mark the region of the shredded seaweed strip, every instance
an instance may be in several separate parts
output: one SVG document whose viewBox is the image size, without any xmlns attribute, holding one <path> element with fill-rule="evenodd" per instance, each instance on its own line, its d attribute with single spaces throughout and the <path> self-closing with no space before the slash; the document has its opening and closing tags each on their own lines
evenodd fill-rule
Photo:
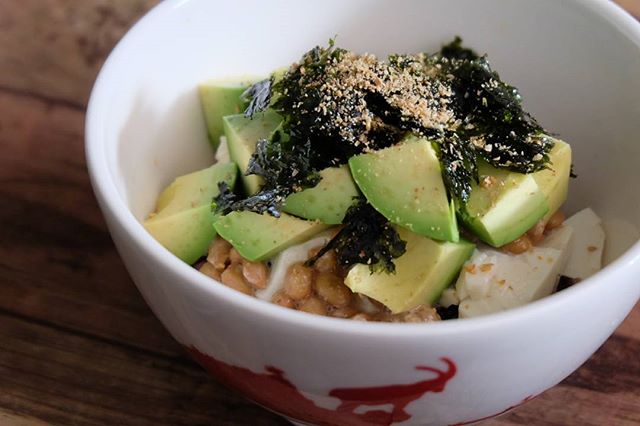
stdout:
<svg viewBox="0 0 640 426">
<path fill-rule="evenodd" d="M 257 213 L 267 213 L 275 217 L 281 217 L 280 209 L 287 196 L 304 188 L 316 186 L 321 178 L 312 168 L 309 161 L 311 155 L 309 143 L 299 143 L 293 144 L 286 141 L 281 132 L 277 131 L 271 140 L 262 139 L 257 142 L 256 149 L 250 160 L 247 170 L 245 175 L 256 175 L 262 177 L 265 183 L 258 193 L 243 199 L 229 189 L 225 182 L 219 184 L 220 194 L 214 198 L 216 214 L 226 214 L 232 211 L 241 210 L 251 211 Z"/>
<path fill-rule="evenodd" d="M 470 49 L 461 47 L 462 41 L 458 36 L 453 42 L 443 47 L 440 53 L 430 56 L 427 60 L 427 64 L 433 66 L 436 73 L 450 80 L 454 98 L 453 106 L 457 116 L 461 123 L 456 132 L 460 138 L 470 141 L 477 154 L 494 166 L 524 173 L 530 173 L 546 168 L 549 160 L 548 153 L 553 148 L 553 142 L 536 120 L 522 108 L 522 99 L 517 89 L 502 81 L 497 72 L 493 71 L 486 56 L 479 56 Z"/>
<path fill-rule="evenodd" d="M 306 262 L 306 266 L 311 266 L 323 255 L 330 250 L 335 250 L 338 261 L 344 267 L 349 267 L 358 263 L 369 265 L 371 272 L 380 272 L 395 273 L 394 259 L 399 257 L 406 252 L 406 242 L 401 239 L 397 232 L 387 220 L 369 204 L 363 198 L 359 198 L 347 211 L 344 221 L 344 225 L 338 233 L 315 255 Z"/>
<path fill-rule="evenodd" d="M 255 113 L 263 111 L 268 107 L 271 100 L 271 87 L 273 83 L 273 78 L 269 78 L 258 82 L 249 87 L 240 97 L 246 100 L 249 100 L 249 104 L 244 113 L 245 117 L 252 118 Z"/>
</svg>

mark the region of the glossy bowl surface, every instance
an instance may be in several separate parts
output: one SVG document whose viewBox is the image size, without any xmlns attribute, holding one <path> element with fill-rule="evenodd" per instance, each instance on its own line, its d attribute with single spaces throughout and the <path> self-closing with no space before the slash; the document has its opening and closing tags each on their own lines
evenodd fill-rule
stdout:
<svg viewBox="0 0 640 426">
<path fill-rule="evenodd" d="M 283 0 L 259 1 L 165 0 L 135 25 L 114 50 L 99 75 L 91 97 L 86 126 L 86 152 L 94 190 L 120 254 L 141 293 L 172 335 L 193 353 L 212 374 L 255 401 L 290 418 L 314 424 L 364 425 L 397 423 L 423 425 L 459 424 L 495 415 L 532 398 L 570 374 L 602 344 L 629 312 L 640 296 L 640 246 L 638 242 L 640 216 L 640 25 L 615 5 L 605 0 L 539 0 L 530 2 L 507 0 L 338 0 L 312 1 Z M 572 144 L 578 179 L 572 182 L 567 213 L 590 205 L 603 218 L 607 233 L 606 268 L 581 284 L 521 308 L 481 318 L 424 325 L 373 324 L 318 317 L 286 309 L 250 298 L 211 281 L 164 250 L 139 223 L 151 210 L 158 192 L 176 176 L 207 166 L 213 160 L 198 102 L 196 84 L 209 78 L 243 74 L 263 74 L 295 60 L 312 45 L 323 44 L 336 34 L 341 47 L 383 55 L 395 52 L 433 51 L 459 33 L 474 49 L 487 53 L 502 77 L 521 89 L 527 107 L 544 125 Z"/>
</svg>

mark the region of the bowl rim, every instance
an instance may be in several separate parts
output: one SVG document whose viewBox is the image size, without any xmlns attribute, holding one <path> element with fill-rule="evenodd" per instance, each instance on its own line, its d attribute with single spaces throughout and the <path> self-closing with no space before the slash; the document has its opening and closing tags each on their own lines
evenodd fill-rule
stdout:
<svg viewBox="0 0 640 426">
<path fill-rule="evenodd" d="M 118 191 L 107 161 L 104 125 L 104 118 L 113 94 L 111 81 L 114 69 L 120 66 L 120 58 L 124 56 L 129 45 L 145 31 L 158 18 L 187 3 L 192 0 L 165 0 L 146 13 L 123 37 L 108 56 L 99 73 L 92 89 L 88 105 L 85 124 L 85 154 L 92 186 L 102 208 L 117 226 L 121 227 L 145 255 L 173 270 L 181 279 L 180 285 L 189 285 L 236 308 L 277 321 L 311 329 L 336 333 L 400 337 L 420 335 L 429 336 L 450 335 L 475 331 L 544 315 L 545 310 L 561 309 L 568 300 L 591 292 L 623 270 L 634 266 L 640 268 L 640 240 L 636 242 L 620 256 L 594 275 L 575 286 L 519 307 L 481 317 L 434 322 L 428 325 L 349 321 L 337 318 L 319 316 L 285 308 L 241 293 L 222 285 L 211 285 L 211 279 L 176 257 L 158 243 L 134 216 Z M 640 52 L 640 23 L 618 5 L 607 0 L 567 0 L 575 6 L 588 9 L 604 18 L 632 41 Z"/>
</svg>

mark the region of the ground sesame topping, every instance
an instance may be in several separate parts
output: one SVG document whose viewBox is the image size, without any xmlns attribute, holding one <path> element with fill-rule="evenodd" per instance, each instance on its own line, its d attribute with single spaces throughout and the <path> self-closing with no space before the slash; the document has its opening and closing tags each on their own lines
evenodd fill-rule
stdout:
<svg viewBox="0 0 640 426">
<path fill-rule="evenodd" d="M 421 56 L 400 55 L 392 56 L 388 62 L 378 60 L 373 54 L 358 55 L 347 50 L 338 55 L 332 56 L 325 65 L 322 74 L 311 77 L 302 65 L 289 71 L 288 78 L 297 78 L 297 84 L 304 87 L 303 97 L 310 101 L 295 102 L 296 116 L 305 117 L 311 114 L 319 115 L 323 118 L 312 123 L 312 130 L 320 134 L 337 136 L 342 142 L 356 147 L 361 151 L 376 148 L 375 135 L 389 131 L 392 126 L 383 120 L 381 109 L 390 109 L 396 113 L 398 123 L 407 126 L 416 125 L 423 128 L 439 130 L 455 126 L 455 116 L 450 106 L 452 91 L 447 82 L 429 76 Z"/>
</svg>

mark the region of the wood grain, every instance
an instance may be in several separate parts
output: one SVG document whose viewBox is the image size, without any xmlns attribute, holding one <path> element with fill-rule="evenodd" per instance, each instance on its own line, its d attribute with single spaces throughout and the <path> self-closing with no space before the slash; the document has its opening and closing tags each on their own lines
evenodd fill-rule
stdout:
<svg viewBox="0 0 640 426">
<path fill-rule="evenodd" d="M 152 0 L 0 0 L 0 425 L 27 426 L 60 425 L 287 425 L 282 419 L 246 401 L 215 383 L 183 353 L 148 309 L 119 260 L 92 194 L 84 162 L 83 141 L 84 108 L 94 77 L 109 50 L 133 22 L 156 1 Z M 640 425 L 640 305 L 636 308 L 615 334 L 583 367 L 557 386 L 517 410 L 484 424 L 491 425 Z M 620 0 L 621 4 L 640 17 L 640 1 Z"/>
<path fill-rule="evenodd" d="M 2 0 L 0 4 L 0 68 L 0 87 L 33 93 L 80 106 L 85 106 L 94 79 L 106 56 L 130 25 L 158 0 Z"/>
<path fill-rule="evenodd" d="M 283 424 L 282 420 L 245 401 L 213 381 L 199 368 L 191 362 L 173 360 L 95 339 L 9 315 L 0 314 L 0 373 L 1 378 L 0 407 L 13 413 L 28 413 L 31 417 L 43 420 L 51 424 L 88 426 L 101 425 L 202 425 L 206 424 L 227 425 L 241 424 L 242 419 L 251 419 L 252 425 L 274 425 Z"/>
<path fill-rule="evenodd" d="M 0 160 L 0 223 L 6 225 L 0 227 L 0 275 L 4 276 L 0 309 L 129 344 L 173 356 L 181 352 L 154 318 L 150 310 L 142 303 L 114 249 L 92 193 L 84 162 L 83 144 L 83 110 L 25 96 L 0 92 L 0 145 L 4 148 Z"/>
<path fill-rule="evenodd" d="M 636 0 L 616 0 L 617 5 L 618 4 L 627 11 L 638 19 L 640 19 L 640 1 Z"/>
</svg>

